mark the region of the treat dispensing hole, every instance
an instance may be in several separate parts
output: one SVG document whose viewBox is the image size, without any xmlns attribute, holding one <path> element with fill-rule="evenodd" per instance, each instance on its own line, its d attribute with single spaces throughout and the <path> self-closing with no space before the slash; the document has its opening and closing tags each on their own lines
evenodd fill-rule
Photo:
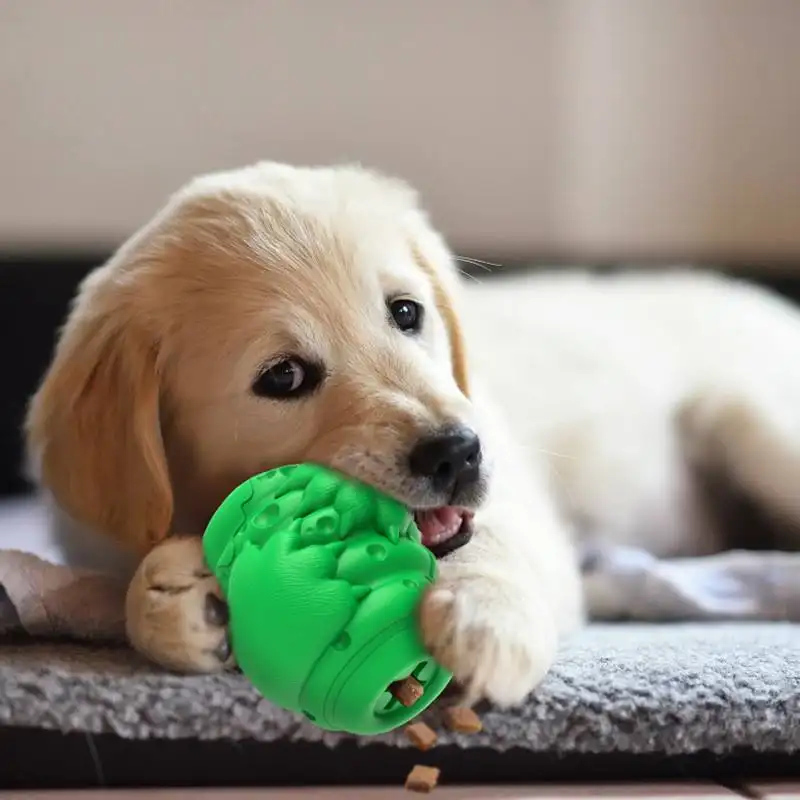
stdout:
<svg viewBox="0 0 800 800">
<path fill-rule="evenodd" d="M 402 680 L 396 681 L 389 686 L 389 692 L 395 700 L 405 707 L 411 707 L 424 695 L 424 687 L 415 677 L 410 676 Z"/>
<path fill-rule="evenodd" d="M 426 683 L 430 673 L 429 662 L 425 661 L 421 663 L 405 678 L 392 682 L 376 703 L 375 712 L 378 716 L 392 714 L 400 708 L 411 708 L 424 696 Z"/>
</svg>

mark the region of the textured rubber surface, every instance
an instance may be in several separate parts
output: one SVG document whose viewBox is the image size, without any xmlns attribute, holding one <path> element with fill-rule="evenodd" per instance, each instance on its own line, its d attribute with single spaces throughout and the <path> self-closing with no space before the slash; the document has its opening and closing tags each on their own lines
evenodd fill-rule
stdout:
<svg viewBox="0 0 800 800">
<path fill-rule="evenodd" d="M 380 734 L 406 723 L 434 701 L 452 677 L 426 653 L 418 632 L 416 613 L 423 592 L 436 578 L 436 562 L 430 551 L 421 544 L 420 535 L 407 508 L 370 487 L 322 467 L 304 464 L 284 467 L 258 475 L 235 489 L 212 518 L 204 536 L 205 559 L 220 581 L 230 607 L 232 644 L 239 666 L 265 697 L 285 708 L 299 712 L 323 728 L 361 734 Z M 412 674 L 424 687 L 423 696 L 410 707 L 404 707 L 387 691 L 390 684 Z"/>
</svg>

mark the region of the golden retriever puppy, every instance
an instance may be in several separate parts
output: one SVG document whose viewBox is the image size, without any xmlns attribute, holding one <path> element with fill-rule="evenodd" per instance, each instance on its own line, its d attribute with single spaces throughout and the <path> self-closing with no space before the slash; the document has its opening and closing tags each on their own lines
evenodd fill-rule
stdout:
<svg viewBox="0 0 800 800">
<path fill-rule="evenodd" d="M 405 184 L 359 168 L 301 168 L 263 163 L 194 180 L 82 285 L 45 378 L 30 407 L 27 428 L 32 463 L 62 516 L 64 546 L 72 563 L 133 573 L 127 604 L 128 632 L 133 645 L 160 664 L 187 671 L 216 671 L 231 665 L 226 608 L 202 558 L 199 536 L 216 507 L 238 483 L 263 470 L 304 460 L 324 464 L 379 487 L 413 509 L 425 544 L 441 559 L 440 580 L 424 601 L 420 621 L 429 650 L 454 672 L 473 698 L 484 696 L 503 704 L 520 700 L 538 683 L 556 657 L 559 635 L 579 625 L 583 613 L 578 569 L 572 544 L 537 460 L 528 456 L 491 406 L 479 374 L 473 374 L 466 346 L 454 259 Z"/>
<path fill-rule="evenodd" d="M 440 578 L 423 602 L 420 617 L 426 643 L 474 697 L 513 704 L 533 689 L 555 660 L 561 637 L 582 623 L 584 598 L 592 615 L 644 618 L 766 616 L 775 613 L 775 574 L 799 598 L 800 562 L 698 562 L 732 544 L 714 512 L 704 477 L 713 472 L 788 526 L 787 549 L 797 549 L 800 512 L 800 371 L 792 367 L 800 350 L 800 317 L 795 308 L 762 290 L 718 277 L 678 272 L 605 278 L 573 273 L 496 280 L 461 286 L 450 252 L 405 184 L 360 168 L 300 168 L 264 163 L 196 179 L 82 285 L 48 371 L 30 406 L 27 429 L 31 460 L 58 513 L 56 535 L 67 561 L 130 576 L 126 617 L 131 643 L 150 658 L 174 669 L 211 672 L 231 665 L 226 607 L 203 561 L 199 538 L 215 508 L 236 485 L 261 470 L 303 461 L 319 462 L 377 486 L 414 510 L 424 542 L 441 560 Z M 591 573 L 582 586 L 578 553 L 585 541 L 618 547 L 617 572 Z M 748 593 L 754 585 L 767 592 L 762 607 Z M 696 556 L 668 566 L 651 559 Z"/>
</svg>

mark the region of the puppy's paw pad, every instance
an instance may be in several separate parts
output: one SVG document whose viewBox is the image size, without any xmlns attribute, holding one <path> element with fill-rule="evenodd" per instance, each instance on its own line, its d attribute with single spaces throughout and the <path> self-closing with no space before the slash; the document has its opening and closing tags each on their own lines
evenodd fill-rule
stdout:
<svg viewBox="0 0 800 800">
<path fill-rule="evenodd" d="M 213 653 L 214 657 L 224 666 L 231 666 L 232 651 L 231 644 L 229 637 L 227 636 L 218 644 Z"/>
<path fill-rule="evenodd" d="M 227 625 L 229 621 L 229 611 L 227 603 L 215 594 L 210 592 L 206 594 L 205 600 L 204 617 L 207 624 L 217 627 L 222 627 Z"/>
</svg>

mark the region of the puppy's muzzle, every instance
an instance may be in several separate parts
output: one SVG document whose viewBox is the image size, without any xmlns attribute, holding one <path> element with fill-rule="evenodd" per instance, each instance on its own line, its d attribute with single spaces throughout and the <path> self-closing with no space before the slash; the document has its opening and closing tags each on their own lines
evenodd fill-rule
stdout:
<svg viewBox="0 0 800 800">
<path fill-rule="evenodd" d="M 480 439 L 475 432 L 463 426 L 449 428 L 422 439 L 414 446 L 409 455 L 409 470 L 413 476 L 425 479 L 429 484 L 431 490 L 446 499 L 446 503 L 457 505 L 460 499 L 471 494 L 479 482 L 482 455 Z"/>
</svg>

